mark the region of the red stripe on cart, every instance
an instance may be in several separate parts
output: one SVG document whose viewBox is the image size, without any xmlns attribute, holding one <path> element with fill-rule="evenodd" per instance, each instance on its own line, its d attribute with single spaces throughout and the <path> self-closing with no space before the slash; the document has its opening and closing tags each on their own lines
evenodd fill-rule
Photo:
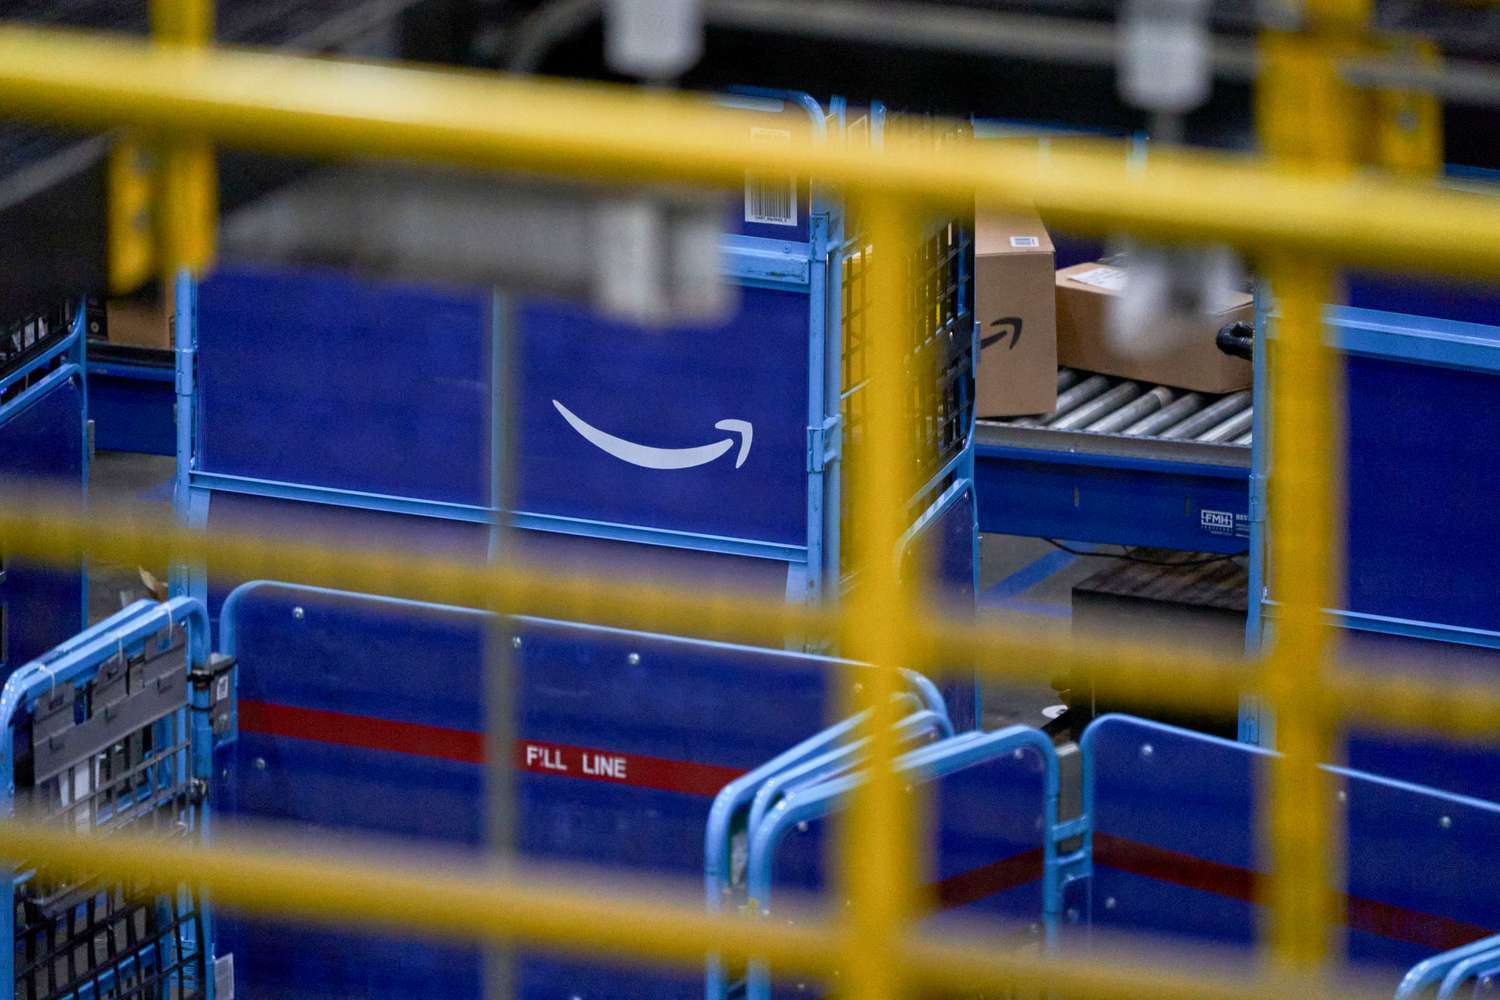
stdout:
<svg viewBox="0 0 1500 1000">
<path fill-rule="evenodd" d="M 1255 871 L 1104 834 L 1094 834 L 1094 863 L 1132 874 L 1249 903 L 1257 902 L 1257 888 L 1263 876 Z M 1348 928 L 1442 952 L 1496 933 L 1490 928 L 1375 900 L 1341 893 L 1339 899 Z"/>
<path fill-rule="evenodd" d="M 344 746 L 387 751 L 481 765 L 485 758 L 483 733 L 326 710 L 304 708 L 269 702 L 241 699 L 238 706 L 240 728 L 245 731 Z"/>
<path fill-rule="evenodd" d="M 1039 881 L 1044 874 L 1044 850 L 1038 847 L 941 880 L 928 887 L 937 910 L 951 910 L 970 905 L 1017 887 Z"/>
<path fill-rule="evenodd" d="M 484 763 L 484 735 L 479 732 L 245 699 L 239 702 L 239 723 L 244 731 L 358 748 L 385 751 L 472 764 Z M 528 772 L 706 796 L 710 796 L 745 772 L 736 768 L 600 749 L 520 739 L 515 741 L 515 767 Z"/>
</svg>

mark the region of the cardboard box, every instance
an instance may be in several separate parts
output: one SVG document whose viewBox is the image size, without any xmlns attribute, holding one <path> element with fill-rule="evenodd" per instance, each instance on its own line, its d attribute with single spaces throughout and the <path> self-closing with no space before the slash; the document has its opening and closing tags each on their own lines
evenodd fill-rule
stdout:
<svg viewBox="0 0 1500 1000">
<path fill-rule="evenodd" d="M 1234 293 L 1221 311 L 1161 324 L 1146 341 L 1130 343 L 1110 335 L 1109 312 L 1111 301 L 1122 292 L 1125 270 L 1096 263 L 1083 263 L 1056 271 L 1057 344 L 1058 362 L 1065 366 L 1203 392 L 1224 393 L 1250 387 L 1253 369 L 1248 361 L 1221 353 L 1215 344 L 1216 332 L 1228 322 L 1253 322 L 1253 299 L 1248 293 Z"/>
<path fill-rule="evenodd" d="M 171 350 L 173 343 L 171 324 L 171 294 L 165 304 L 139 299 L 111 299 L 106 302 L 106 318 L 107 338 L 109 343 Z"/>
<path fill-rule="evenodd" d="M 980 326 L 980 350 L 976 371 L 976 414 L 983 417 L 1047 413 L 1055 407 L 1057 360 L 1053 244 L 1036 213 L 990 212 L 981 204 L 976 212 L 975 243 L 975 317 Z"/>
</svg>

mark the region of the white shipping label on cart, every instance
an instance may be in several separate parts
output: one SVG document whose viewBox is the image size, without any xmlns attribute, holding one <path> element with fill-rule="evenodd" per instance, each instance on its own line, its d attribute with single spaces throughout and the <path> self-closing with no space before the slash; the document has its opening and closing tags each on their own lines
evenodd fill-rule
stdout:
<svg viewBox="0 0 1500 1000">
<path fill-rule="evenodd" d="M 1070 276 L 1071 280 L 1110 291 L 1122 291 L 1125 286 L 1127 272 L 1124 269 L 1102 265 Z"/>
<path fill-rule="evenodd" d="M 768 176 L 746 172 L 744 220 L 749 223 L 790 226 L 797 226 L 797 186 L 795 176 Z M 752 145 L 762 146 L 791 144 L 791 134 L 788 130 L 753 127 L 750 131 Z"/>
</svg>

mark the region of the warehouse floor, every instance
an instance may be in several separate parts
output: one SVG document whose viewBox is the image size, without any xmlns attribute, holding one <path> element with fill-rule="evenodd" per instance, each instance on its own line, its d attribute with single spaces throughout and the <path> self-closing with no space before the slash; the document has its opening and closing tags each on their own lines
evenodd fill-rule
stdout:
<svg viewBox="0 0 1500 1000">
<path fill-rule="evenodd" d="M 1026 626 L 1068 629 L 1072 586 L 1097 571 L 1108 560 L 1098 557 L 1074 557 L 1039 539 L 989 535 L 981 539 L 981 603 L 989 609 L 1016 614 Z M 90 496 L 101 505 L 142 505 L 165 513 L 171 510 L 171 492 L 175 463 L 172 457 L 103 451 L 96 453 L 91 467 Z M 1014 723 L 1040 725 L 1046 721 L 1041 709 L 1057 703 L 1057 695 L 1047 684 L 988 686 L 984 702 L 984 720 L 989 729 Z M 97 563 L 90 566 L 90 621 L 97 621 L 135 600 L 152 596 L 139 567 Z M 144 567 L 164 587 L 166 580 L 166 566 Z"/>
<path fill-rule="evenodd" d="M 122 452 L 99 451 L 94 455 L 90 468 L 89 497 L 96 503 L 113 507 L 123 505 L 155 508 L 166 515 L 171 512 L 175 460 L 171 457 Z M 138 567 L 94 562 L 89 567 L 89 617 L 91 622 L 100 620 L 134 601 L 152 596 Z M 144 568 L 164 586 L 166 581 L 165 565 Z"/>
</svg>

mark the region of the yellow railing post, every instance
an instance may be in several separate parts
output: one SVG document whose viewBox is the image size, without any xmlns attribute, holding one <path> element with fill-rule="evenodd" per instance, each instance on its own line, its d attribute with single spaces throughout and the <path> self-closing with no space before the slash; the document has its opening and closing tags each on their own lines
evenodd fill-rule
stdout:
<svg viewBox="0 0 1500 1000">
<path fill-rule="evenodd" d="M 1275 624 L 1275 639 L 1262 670 L 1262 690 L 1274 719 L 1275 744 L 1280 755 L 1270 766 L 1261 826 L 1272 878 L 1265 899 L 1270 909 L 1269 939 L 1274 959 L 1296 966 L 1317 967 L 1329 956 L 1332 928 L 1338 921 L 1332 884 L 1340 867 L 1328 861 L 1337 844 L 1331 782 L 1318 765 L 1333 758 L 1333 720 L 1324 711 L 1323 682 L 1331 652 L 1331 634 L 1322 613 L 1338 590 L 1341 565 L 1334 478 L 1340 468 L 1334 412 L 1339 398 L 1337 361 L 1323 343 L 1322 308 L 1334 298 L 1331 269 L 1321 262 L 1290 258 L 1274 260 L 1268 268 L 1279 310 L 1270 368 L 1275 394 L 1271 411 L 1272 473 L 1269 485 L 1271 584 L 1284 609 Z"/>
<path fill-rule="evenodd" d="M 842 995 L 870 1000 L 894 1000 L 902 995 L 899 938 L 914 909 L 913 816 L 892 767 L 897 752 L 894 697 L 898 690 L 899 668 L 912 662 L 912 594 L 898 572 L 895 549 L 905 525 L 905 506 L 916 479 L 916 460 L 903 414 L 907 388 L 906 362 L 910 344 L 907 255 L 916 244 L 912 205 L 861 190 L 854 212 L 863 227 L 861 252 L 870 254 L 867 267 L 866 351 L 869 364 L 863 441 L 851 469 L 851 516 L 859 525 L 853 553 L 857 581 L 848 601 L 841 644 L 846 656 L 872 665 L 859 673 L 854 690 L 854 707 L 870 711 L 868 780 L 856 791 L 842 833 L 839 855 L 842 891 L 850 904 L 845 915 L 847 983 L 839 984 Z"/>
<path fill-rule="evenodd" d="M 179 270 L 202 271 L 215 255 L 218 217 L 218 188 L 213 148 L 206 137 L 186 131 L 165 137 L 160 141 L 157 190 L 158 268 L 165 289 L 171 287 Z M 150 13 L 153 38 L 158 44 L 206 50 L 213 43 L 214 21 L 214 0 L 151 0 Z"/>
<path fill-rule="evenodd" d="M 1272 879 L 1261 895 L 1269 910 L 1268 938 L 1273 961 L 1313 971 L 1327 963 L 1338 918 L 1334 883 L 1341 870 L 1331 783 L 1319 765 L 1333 758 L 1336 719 L 1325 710 L 1324 686 L 1333 642 L 1322 609 L 1333 606 L 1342 580 L 1339 503 L 1334 484 L 1343 471 L 1336 416 L 1342 396 L 1337 359 L 1324 342 L 1323 307 L 1337 300 L 1335 272 L 1328 262 L 1299 255 L 1273 254 L 1263 261 L 1279 309 L 1275 343 L 1256 346 L 1269 351 L 1271 467 L 1269 486 L 1270 586 L 1283 605 L 1259 684 L 1273 717 L 1277 757 L 1270 764 L 1259 811 L 1262 842 Z M 1263 146 L 1277 167 L 1316 174 L 1341 175 L 1368 156 L 1372 100 L 1339 78 L 1336 58 L 1361 49 L 1370 13 L 1368 0 L 1311 0 L 1304 6 L 1305 32 L 1264 36 L 1257 106 Z"/>
</svg>

